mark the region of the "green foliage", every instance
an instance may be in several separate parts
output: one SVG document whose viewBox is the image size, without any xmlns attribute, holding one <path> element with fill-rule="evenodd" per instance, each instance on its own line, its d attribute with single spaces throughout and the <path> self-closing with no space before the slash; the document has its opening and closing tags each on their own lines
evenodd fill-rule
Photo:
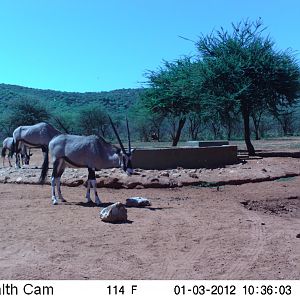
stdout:
<svg viewBox="0 0 300 300">
<path fill-rule="evenodd" d="M 261 19 L 255 22 L 249 22 L 248 20 L 233 26 L 233 32 L 222 29 L 207 36 L 202 36 L 197 44 L 197 47 L 201 56 L 203 64 L 203 88 L 209 96 L 205 98 L 211 100 L 209 103 L 218 112 L 223 123 L 230 120 L 236 115 L 237 109 L 241 112 L 244 123 L 244 135 L 248 150 L 250 154 L 254 154 L 255 152 L 250 140 L 250 133 L 249 120 L 250 116 L 254 111 L 261 110 L 269 110 L 274 113 L 278 112 L 278 107 L 283 105 L 288 106 L 292 105 L 298 100 L 300 88 L 299 82 L 300 72 L 299 66 L 296 62 L 292 53 L 287 51 L 283 52 L 274 50 L 274 44 L 269 37 L 263 37 L 262 32 L 266 29 L 262 27 Z"/>
<path fill-rule="evenodd" d="M 0 84 L 0 109 L 4 110 L 15 102 L 20 100 L 39 101 L 43 106 L 47 106 L 48 110 L 54 112 L 67 112 L 74 111 L 86 105 L 94 104 L 106 109 L 108 112 L 113 113 L 126 112 L 132 105 L 138 101 L 139 95 L 143 89 L 123 89 L 106 92 L 88 92 L 84 93 L 66 92 L 36 89 L 6 84 Z"/>
<path fill-rule="evenodd" d="M 83 108 L 79 111 L 77 119 L 77 123 L 79 127 L 80 132 L 85 135 L 91 135 L 93 134 L 99 136 L 105 137 L 107 134 L 108 128 L 110 124 L 107 112 L 99 107 L 94 105 L 90 105 L 87 107 Z"/>
<path fill-rule="evenodd" d="M 32 125 L 43 121 L 47 121 L 49 118 L 49 114 L 46 108 L 41 105 L 38 101 L 34 101 L 26 100 L 24 101 L 19 101 L 15 103 L 11 106 L 10 113 L 10 118 L 12 121 L 16 126 L 16 127 L 22 125 Z"/>
<path fill-rule="evenodd" d="M 198 70 L 195 63 L 188 56 L 173 62 L 164 61 L 164 66 L 157 71 L 152 71 L 148 72 L 147 77 L 149 81 L 150 88 L 146 90 L 142 97 L 142 100 L 146 108 L 154 113 L 160 113 L 170 121 L 171 135 L 173 141 L 172 145 L 176 146 L 180 138 L 181 132 L 185 124 L 187 115 L 192 111 L 198 111 L 200 106 L 199 93 L 196 88 L 197 78 L 195 75 Z"/>
<path fill-rule="evenodd" d="M 133 137 L 141 141 L 148 142 L 152 140 L 151 135 L 156 134 L 159 140 L 164 136 L 161 131 L 162 127 L 165 117 L 163 113 L 159 112 L 154 112 L 147 108 L 141 100 L 134 105 L 130 109 L 128 114 L 129 120 L 133 120 L 131 127 L 134 134 Z"/>
<path fill-rule="evenodd" d="M 195 65 L 188 56 L 184 58 L 171 62 L 164 61 L 164 66 L 157 71 L 149 71 L 147 75 L 146 75 L 149 81 L 150 88 L 145 91 L 143 98 L 145 106 L 154 112 L 161 112 L 167 115 L 179 116 L 188 114 L 192 110 L 194 110 L 199 103 L 199 98 L 194 87 L 195 83 L 194 79 Z"/>
<path fill-rule="evenodd" d="M 77 133 L 78 131 L 77 125 L 76 125 L 77 111 L 72 111 L 70 112 L 61 112 L 57 113 L 57 112 L 51 114 L 50 123 L 51 123 L 59 130 L 64 133 L 71 134 Z"/>
<path fill-rule="evenodd" d="M 19 100 L 12 104 L 5 112 L 2 116 L 0 120 L 1 128 L 5 131 L 7 135 L 11 135 L 14 129 L 22 125 L 32 125 L 43 121 L 47 121 L 49 118 L 49 113 L 46 108 L 42 106 L 40 102 L 36 101 L 32 101 L 25 99 L 23 100 Z"/>
<path fill-rule="evenodd" d="M 83 132 L 90 132 L 94 134 L 111 134 L 102 126 L 97 128 L 98 122 L 94 130 L 86 129 L 80 122 L 83 120 L 82 115 L 84 110 L 92 108 L 99 109 L 110 114 L 115 121 L 117 127 L 120 119 L 124 120 L 130 109 L 138 101 L 140 93 L 144 89 L 121 89 L 108 92 L 90 93 L 73 93 L 48 90 L 43 90 L 23 87 L 14 85 L 0 84 L 0 110 L 3 114 L 0 114 L 0 133 L 2 137 L 11 135 L 17 124 L 28 124 L 44 118 L 43 121 L 47 120 L 64 133 L 83 134 Z M 48 116 L 41 116 L 37 111 L 37 116 L 36 120 L 21 119 L 17 122 L 12 117 L 11 112 L 16 103 L 25 103 L 36 106 L 36 104 L 48 112 Z M 17 120 L 20 114 L 15 114 Z M 124 131 L 127 129 L 122 127 L 120 128 Z"/>
</svg>

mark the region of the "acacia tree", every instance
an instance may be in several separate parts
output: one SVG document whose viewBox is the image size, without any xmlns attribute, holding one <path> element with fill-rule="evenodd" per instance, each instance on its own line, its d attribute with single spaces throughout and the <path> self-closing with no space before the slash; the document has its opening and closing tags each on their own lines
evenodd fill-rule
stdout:
<svg viewBox="0 0 300 300">
<path fill-rule="evenodd" d="M 151 71 L 146 74 L 150 88 L 146 90 L 142 98 L 144 105 L 154 113 L 160 113 L 172 121 L 172 146 L 176 146 L 180 138 L 181 133 L 186 121 L 188 113 L 195 110 L 199 103 L 198 99 L 199 95 L 194 87 L 195 81 L 195 73 L 197 69 L 189 57 L 182 58 L 184 59 L 179 59 L 173 62 L 164 62 L 164 66 L 157 71 Z"/>
<path fill-rule="evenodd" d="M 255 139 L 258 140 L 259 140 L 261 135 L 260 130 L 261 132 L 260 128 L 261 122 L 263 115 L 266 111 L 267 110 L 263 107 L 259 107 L 255 110 L 252 110 L 250 114 L 250 115 L 252 119 L 253 124 L 255 133 Z"/>
<path fill-rule="evenodd" d="M 190 112 L 188 115 L 188 127 L 189 135 L 192 140 L 197 140 L 198 138 L 199 133 L 202 121 L 202 117 L 200 113 L 196 112 Z"/>
<path fill-rule="evenodd" d="M 50 115 L 47 109 L 43 106 L 41 102 L 35 100 L 24 98 L 26 99 L 21 99 L 12 103 L 6 113 L 1 116 L 0 121 L 0 126 L 5 134 L 9 136 L 12 135 L 14 129 L 22 125 L 33 125 L 37 123 L 49 120 Z"/>
<path fill-rule="evenodd" d="M 224 100 L 227 101 L 229 96 L 233 101 L 234 106 L 242 115 L 244 127 L 244 137 L 249 155 L 255 155 L 255 150 L 251 142 L 250 121 L 250 116 L 256 109 L 265 107 L 274 112 L 278 111 L 278 107 L 283 105 L 288 106 L 293 105 L 298 99 L 300 88 L 299 82 L 300 70 L 293 53 L 286 51 L 278 51 L 274 49 L 274 44 L 269 37 L 263 37 L 262 33 L 265 30 L 260 19 L 255 22 L 245 21 L 241 22 L 236 25 L 232 24 L 233 31 L 230 32 L 222 28 L 214 32 L 207 36 L 202 35 L 196 44 L 205 67 L 204 78 L 204 86 L 209 94 L 214 97 L 219 103 L 219 107 L 224 107 Z"/>
<path fill-rule="evenodd" d="M 78 117 L 78 121 L 80 129 L 85 135 L 91 135 L 93 134 L 99 136 L 106 137 L 109 126 L 109 120 L 106 112 L 100 108 L 92 106 L 83 109 L 79 111 Z"/>
<path fill-rule="evenodd" d="M 75 133 L 75 128 L 74 130 L 75 124 L 74 120 L 76 117 L 76 112 L 59 112 L 59 113 L 55 111 L 51 113 L 51 123 L 58 129 L 63 132 L 67 134 Z"/>
<path fill-rule="evenodd" d="M 149 116 L 149 120 L 150 120 L 152 134 L 155 134 L 157 139 L 157 141 L 161 141 L 161 140 L 163 137 L 162 129 L 163 123 L 165 119 L 165 115 L 163 113 L 159 112 L 158 113 L 154 113 Z"/>
<path fill-rule="evenodd" d="M 295 114 L 296 112 L 294 107 L 284 107 L 273 114 L 275 118 L 279 123 L 282 129 L 283 135 L 286 136 L 292 134 L 294 130 L 294 125 L 296 117 Z"/>
<path fill-rule="evenodd" d="M 132 125 L 134 130 L 138 135 L 140 140 L 147 142 L 151 141 L 151 135 L 154 134 L 157 136 L 157 139 L 159 142 L 162 136 L 161 131 L 162 126 L 165 116 L 160 112 L 155 113 L 145 106 L 143 102 L 139 101 L 132 106 L 129 112 L 129 119 L 135 120 Z"/>
</svg>

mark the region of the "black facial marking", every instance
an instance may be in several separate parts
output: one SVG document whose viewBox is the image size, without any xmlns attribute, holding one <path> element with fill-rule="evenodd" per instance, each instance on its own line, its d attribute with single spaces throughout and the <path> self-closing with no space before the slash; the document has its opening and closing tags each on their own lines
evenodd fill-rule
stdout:
<svg viewBox="0 0 300 300">
<path fill-rule="evenodd" d="M 130 158 L 127 163 L 127 168 L 133 169 L 132 168 L 132 163 Z"/>
<path fill-rule="evenodd" d="M 123 157 L 123 170 L 126 171 L 127 167 L 126 160 L 124 156 Z"/>
</svg>

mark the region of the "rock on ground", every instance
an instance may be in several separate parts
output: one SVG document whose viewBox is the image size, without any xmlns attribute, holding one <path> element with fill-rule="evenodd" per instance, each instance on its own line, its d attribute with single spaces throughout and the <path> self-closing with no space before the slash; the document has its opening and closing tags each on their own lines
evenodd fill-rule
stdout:
<svg viewBox="0 0 300 300">
<path fill-rule="evenodd" d="M 133 197 L 126 199 L 126 206 L 131 207 L 140 207 L 151 206 L 151 204 L 149 200 L 145 198 L 141 197 Z"/>
<path fill-rule="evenodd" d="M 127 211 L 125 207 L 121 202 L 117 202 L 105 208 L 100 211 L 100 217 L 102 221 L 107 222 L 126 222 L 127 220 Z"/>
</svg>

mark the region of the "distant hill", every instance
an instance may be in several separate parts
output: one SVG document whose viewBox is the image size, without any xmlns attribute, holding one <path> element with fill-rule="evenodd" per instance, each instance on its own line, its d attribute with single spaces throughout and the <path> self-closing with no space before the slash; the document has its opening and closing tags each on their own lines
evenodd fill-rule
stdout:
<svg viewBox="0 0 300 300">
<path fill-rule="evenodd" d="M 0 107 L 2 110 L 9 106 L 11 102 L 21 100 L 37 100 L 49 107 L 55 110 L 78 107 L 88 104 L 96 103 L 110 111 L 117 113 L 126 111 L 129 107 L 138 101 L 140 92 L 144 89 L 120 89 L 107 92 L 87 92 L 83 93 L 75 92 L 63 92 L 59 91 L 30 88 L 16 85 L 4 84 L 0 84 Z"/>
</svg>

